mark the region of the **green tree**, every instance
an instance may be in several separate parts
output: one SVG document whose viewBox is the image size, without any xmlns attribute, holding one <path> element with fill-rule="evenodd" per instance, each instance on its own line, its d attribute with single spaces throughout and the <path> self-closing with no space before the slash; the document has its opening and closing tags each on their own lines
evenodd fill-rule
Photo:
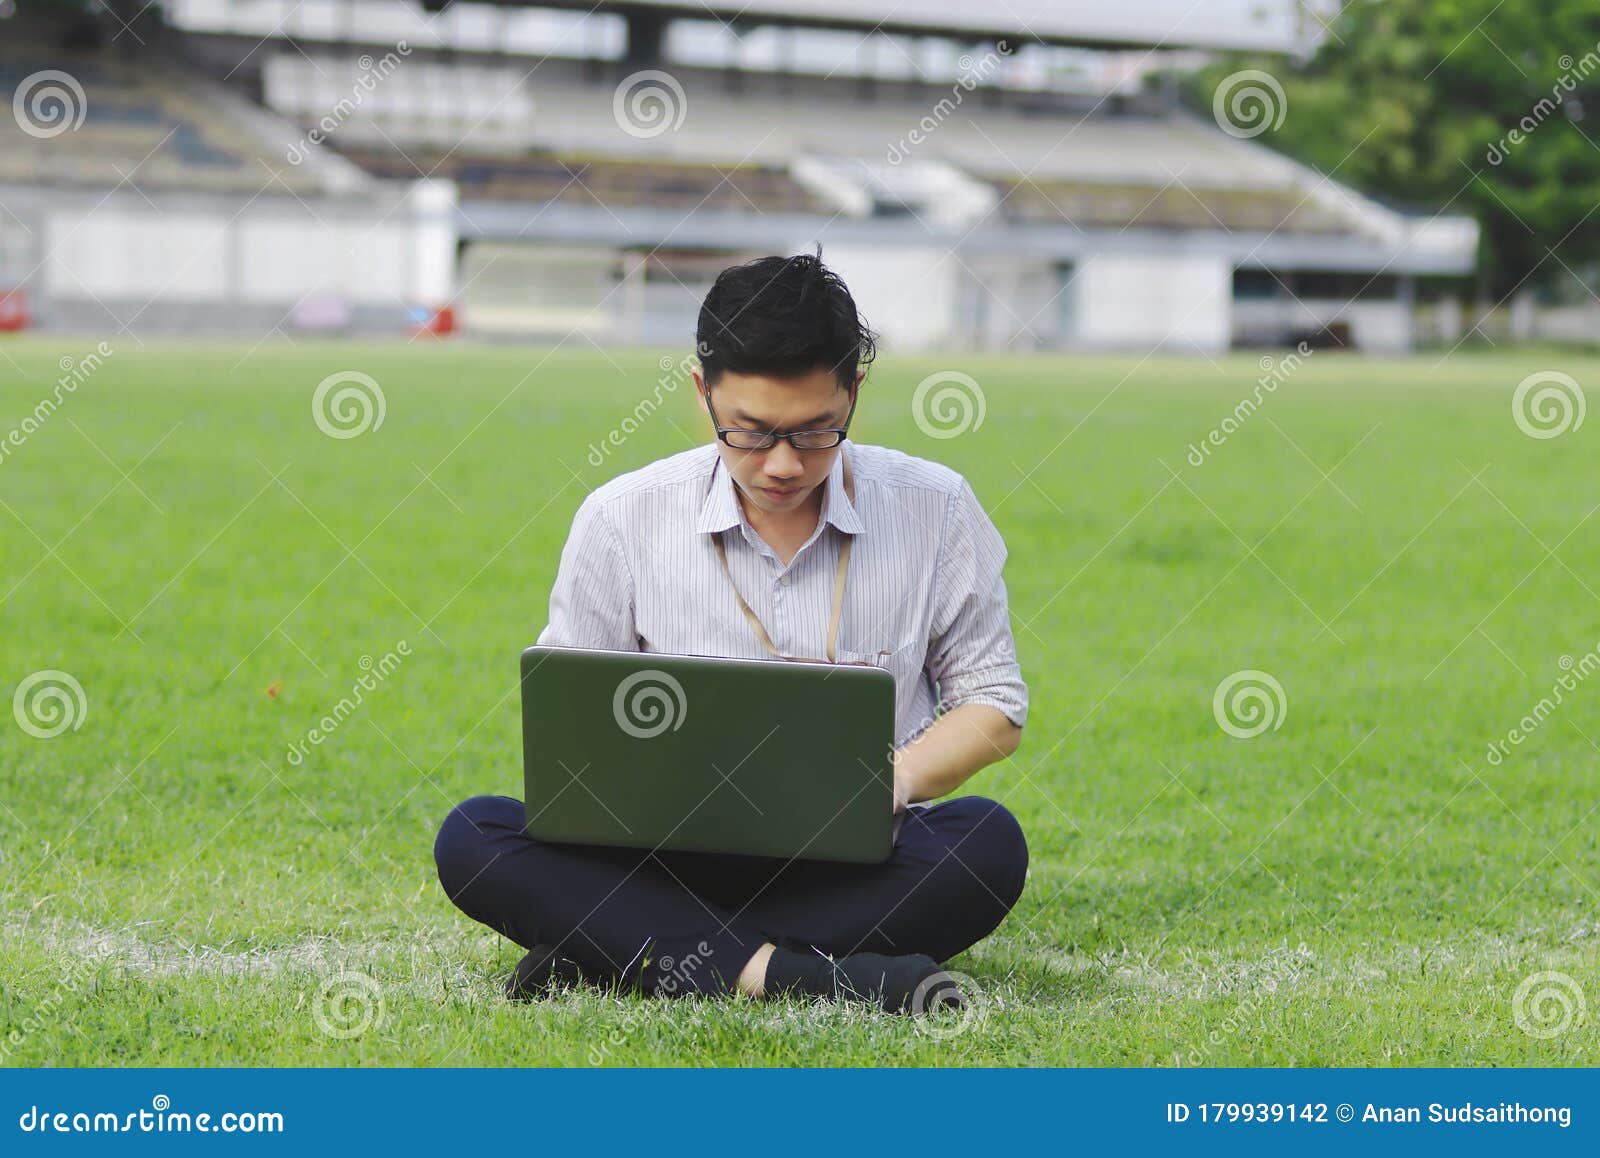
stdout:
<svg viewBox="0 0 1600 1158">
<path fill-rule="evenodd" d="M 1315 55 L 1306 63 L 1236 60 L 1205 70 L 1198 86 L 1206 108 L 1222 79 L 1242 66 L 1260 67 L 1279 78 L 1287 108 L 1280 125 L 1259 139 L 1359 189 L 1411 208 L 1469 213 L 1481 223 L 1480 279 L 1497 298 L 1592 268 L 1600 259 L 1600 6 L 1587 0 L 1351 0 L 1333 22 Z"/>
</svg>

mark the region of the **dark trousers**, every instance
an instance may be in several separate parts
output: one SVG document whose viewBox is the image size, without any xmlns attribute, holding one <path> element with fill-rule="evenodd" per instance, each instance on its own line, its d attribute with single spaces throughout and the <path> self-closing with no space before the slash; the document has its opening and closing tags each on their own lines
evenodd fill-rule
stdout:
<svg viewBox="0 0 1600 1158">
<path fill-rule="evenodd" d="M 728 993 L 751 955 L 766 941 L 794 950 L 810 947 L 836 957 L 858 952 L 894 954 L 926 953 L 942 963 L 992 932 L 1015 904 L 1023 889 L 1029 855 L 1017 820 L 1000 803 L 974 796 L 908 811 L 889 861 L 870 865 L 552 844 L 524 834 L 524 804 L 506 796 L 477 796 L 453 808 L 438 833 L 434 850 L 439 878 L 450 900 L 466 914 L 523 946 L 550 945 L 594 975 L 659 995 Z"/>
</svg>

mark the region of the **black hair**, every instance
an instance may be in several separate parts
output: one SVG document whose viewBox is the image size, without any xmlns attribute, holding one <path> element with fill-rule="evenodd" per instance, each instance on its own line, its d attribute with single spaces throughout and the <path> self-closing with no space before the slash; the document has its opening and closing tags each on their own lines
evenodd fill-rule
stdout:
<svg viewBox="0 0 1600 1158">
<path fill-rule="evenodd" d="M 768 256 L 722 270 L 707 294 L 698 315 L 697 348 L 707 389 L 714 385 L 725 371 L 792 379 L 822 368 L 833 373 L 842 389 L 851 389 L 859 369 L 869 366 L 876 356 L 876 335 L 861 321 L 854 301 L 841 278 L 822 264 L 820 244 L 815 255 Z"/>
</svg>

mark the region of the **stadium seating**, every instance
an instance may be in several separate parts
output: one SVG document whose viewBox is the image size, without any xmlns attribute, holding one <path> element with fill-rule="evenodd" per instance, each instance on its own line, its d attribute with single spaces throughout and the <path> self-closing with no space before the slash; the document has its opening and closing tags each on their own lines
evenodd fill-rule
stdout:
<svg viewBox="0 0 1600 1158">
<path fill-rule="evenodd" d="M 541 203 L 556 201 L 585 206 L 644 207 L 690 210 L 699 206 L 716 211 L 823 213 L 831 210 L 780 167 L 761 164 L 717 164 L 563 154 L 538 154 L 516 157 L 421 148 L 404 151 L 369 148 L 345 148 L 344 154 L 375 175 L 399 179 L 416 177 L 419 171 L 456 180 L 463 199 Z"/>
<path fill-rule="evenodd" d="M 1242 232 L 1336 233 L 1349 227 L 1349 223 L 1294 189 L 1195 188 L 1174 177 L 1164 188 L 1145 185 L 1003 178 L 995 180 L 1008 219 L 1021 223 L 1068 224 L 1082 228 L 1216 230 Z"/>
<path fill-rule="evenodd" d="M 981 94 L 905 85 L 864 98 L 850 87 L 812 78 L 790 78 L 782 92 L 770 78 L 742 77 L 733 91 L 728 78 L 686 67 L 673 70 L 680 93 L 657 92 L 680 117 L 666 132 L 630 132 L 619 120 L 619 77 L 559 61 L 542 62 L 532 73 L 487 64 L 447 64 L 425 58 L 409 60 L 373 92 L 330 139 L 344 154 L 375 175 L 404 179 L 425 173 L 457 180 L 462 200 L 595 207 L 891 216 L 911 213 L 932 223 L 953 198 L 940 194 L 935 204 L 887 195 L 884 177 L 905 176 L 916 165 L 939 165 L 980 216 L 983 200 L 959 188 L 961 174 L 996 194 L 1002 220 L 1021 225 L 1070 223 L 1085 229 L 1185 229 L 1329 234 L 1360 227 L 1347 210 L 1318 191 L 1304 173 L 1254 142 L 1232 138 L 1188 114 L 1115 109 L 1095 104 L 1048 109 L 988 103 Z M 308 123 L 347 93 L 340 62 L 279 54 L 267 69 L 269 104 Z M 795 172 L 820 165 L 856 189 L 833 198 Z"/>
<path fill-rule="evenodd" d="M 315 188 L 315 180 L 287 164 L 284 154 L 289 141 L 265 140 L 230 112 L 240 98 L 144 65 L 98 56 L 13 43 L 0 48 L 0 88 L 15 93 L 36 74 L 47 69 L 67 72 L 83 91 L 82 119 L 75 129 L 46 136 L 30 134 L 11 116 L 0 117 L 0 182 L 97 188 L 128 186 L 145 190 L 254 192 L 273 179 L 263 160 L 285 185 L 299 192 Z M 46 104 L 49 114 L 77 115 L 55 104 Z"/>
</svg>

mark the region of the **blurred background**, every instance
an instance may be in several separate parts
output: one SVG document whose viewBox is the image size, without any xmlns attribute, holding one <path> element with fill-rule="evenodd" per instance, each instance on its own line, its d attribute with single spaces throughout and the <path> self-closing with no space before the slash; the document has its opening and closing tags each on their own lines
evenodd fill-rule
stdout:
<svg viewBox="0 0 1600 1158">
<path fill-rule="evenodd" d="M 685 342 L 715 272 L 746 257 L 823 246 L 874 322 L 899 350 L 1224 350 L 1306 344 L 1385 353 L 1512 340 L 1589 341 L 1598 335 L 1600 152 L 1584 119 L 1600 74 L 1600 15 L 1584 0 L 1424 3 L 1419 0 L 1080 0 L 727 0 L 501 3 L 388 0 L 0 0 L 0 86 L 14 98 L 0 122 L 0 328 L 109 335 L 451 334 L 538 341 L 580 337 L 604 346 Z"/>
</svg>

